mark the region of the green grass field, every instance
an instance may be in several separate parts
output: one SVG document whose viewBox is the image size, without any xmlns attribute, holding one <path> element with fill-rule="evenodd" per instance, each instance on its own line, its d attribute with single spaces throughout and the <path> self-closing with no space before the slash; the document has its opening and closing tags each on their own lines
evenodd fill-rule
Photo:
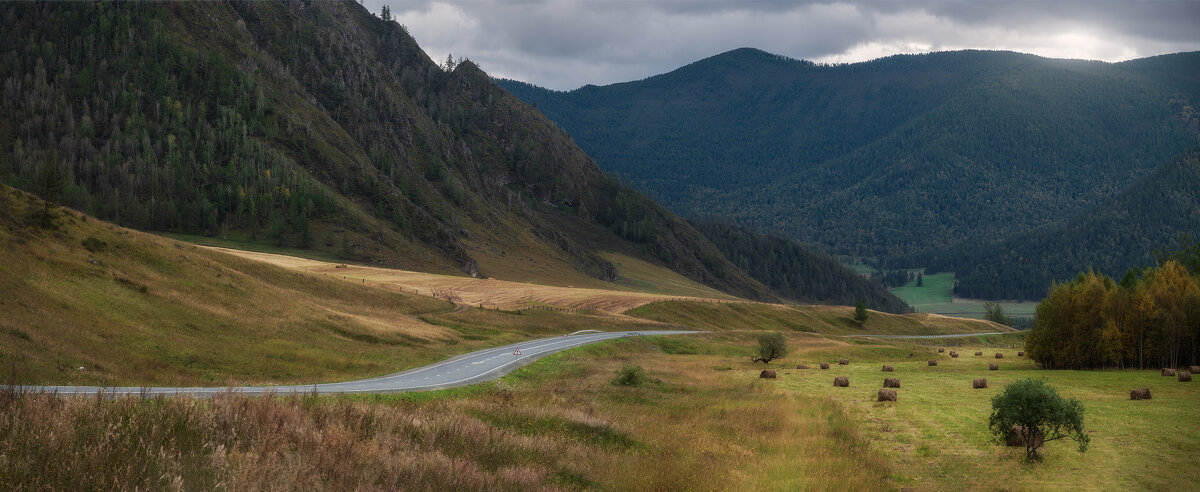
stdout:
<svg viewBox="0 0 1200 492">
<path fill-rule="evenodd" d="M 989 301 L 982 300 L 957 298 L 953 296 L 954 272 L 924 275 L 922 287 L 917 287 L 915 279 L 904 286 L 889 290 L 914 308 L 917 312 L 938 314 L 951 316 L 982 319 L 985 313 L 983 304 Z M 998 302 L 1006 315 L 1010 317 L 1033 317 L 1038 302 Z"/>
<path fill-rule="evenodd" d="M 887 352 L 862 352 L 847 366 L 832 365 L 830 370 L 785 371 L 776 383 L 780 390 L 838 401 L 844 406 L 859 430 L 892 465 L 895 486 L 942 490 L 1039 490 L 1068 488 L 1082 490 L 1184 490 L 1200 484 L 1200 462 L 1194 458 L 1200 446 L 1200 407 L 1194 404 L 1200 396 L 1200 385 L 1159 376 L 1157 371 L 1054 371 L 1038 369 L 1031 361 L 1016 357 L 1017 349 L 966 345 L 953 348 L 961 354 L 956 360 L 926 344 L 906 347 L 918 354 L 913 359 L 886 356 Z M 999 446 L 986 428 L 992 399 L 1006 384 L 1024 378 L 1044 378 L 1064 396 L 1077 398 L 1084 404 L 1086 429 L 1092 440 L 1089 450 L 1081 455 L 1072 441 L 1057 441 L 1046 444 L 1044 462 L 1030 465 L 1021 460 L 1023 449 Z M 876 393 L 885 377 L 900 378 L 899 401 L 876 403 Z M 1154 399 L 1147 401 L 1130 401 L 1129 390 L 1150 386 Z M 849 388 L 832 387 L 834 376 L 849 376 Z M 973 378 L 988 378 L 988 389 L 972 389 Z M 895 366 L 895 372 L 884 373 L 879 370 L 884 363 Z M 988 371 L 987 363 L 999 363 L 1000 371 Z M 939 366 L 927 367 L 927 359 L 938 359 Z M 754 377 L 753 369 L 745 371 L 745 378 Z M 1006 356 L 995 360 L 996 351 Z M 820 360 L 807 358 L 810 365 Z"/>
</svg>

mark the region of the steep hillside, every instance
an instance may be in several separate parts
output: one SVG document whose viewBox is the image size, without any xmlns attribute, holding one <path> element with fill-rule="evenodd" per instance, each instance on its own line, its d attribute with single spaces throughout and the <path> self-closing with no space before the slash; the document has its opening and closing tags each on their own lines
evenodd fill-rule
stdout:
<svg viewBox="0 0 1200 492">
<path fill-rule="evenodd" d="M 1060 220 L 1102 202 L 1173 155 L 1195 144 L 1200 122 L 1194 109 L 1200 97 L 1200 53 L 1184 53 L 1116 64 L 1053 59 L 1008 52 L 968 51 L 896 56 L 850 65 L 822 66 L 741 48 L 641 81 L 555 93 L 509 80 L 500 85 L 531 103 L 570 132 L 601 166 L 626 178 L 681 214 L 713 216 L 789 236 L 833 253 L 876 256 L 886 261 L 917 253 L 936 253 L 960 244 L 981 245 Z"/>
<path fill-rule="evenodd" d="M 717 246 L 730 261 L 769 287 L 780 297 L 810 303 L 853 305 L 862 300 L 868 308 L 894 313 L 907 313 L 912 309 L 901 299 L 893 295 L 876 280 L 858 275 L 833 257 L 813 250 L 795 241 L 771 235 L 759 234 L 749 230 L 712 221 L 692 220 L 691 224 Z"/>
<path fill-rule="evenodd" d="M 963 249 L 942 256 L 935 266 L 956 272 L 956 294 L 967 297 L 1015 299 L 1042 299 L 1053 281 L 1071 280 L 1079 271 L 1090 269 L 1118 278 L 1127 268 L 1153 265 L 1153 252 L 1174 248 L 1178 235 L 1185 234 L 1200 239 L 1200 148 L 1193 149 L 1169 161 L 1116 196 L 1074 217 L 1013 237 L 982 251 Z"/>
<path fill-rule="evenodd" d="M 349 259 L 422 270 L 488 276 L 490 272 L 559 273 L 560 282 L 603 284 L 620 274 L 600 253 L 615 249 L 671 268 L 689 278 L 739 296 L 769 300 L 769 291 L 724 259 L 719 251 L 674 215 L 602 173 L 568 136 L 538 113 L 498 88 L 470 61 L 439 68 L 398 24 L 374 17 L 356 2 L 347 2 L 20 3 L 0 5 L 0 19 L 7 28 L 0 73 L 8 97 L 0 101 L 0 148 L 10 183 L 119 224 L 144 229 L 208 235 L 320 250 Z"/>
</svg>

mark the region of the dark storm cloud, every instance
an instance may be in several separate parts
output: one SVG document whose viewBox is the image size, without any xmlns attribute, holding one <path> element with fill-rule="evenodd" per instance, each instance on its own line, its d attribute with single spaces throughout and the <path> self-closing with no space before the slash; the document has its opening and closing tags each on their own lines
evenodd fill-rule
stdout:
<svg viewBox="0 0 1200 492">
<path fill-rule="evenodd" d="M 602 84 L 637 79 L 663 72 L 732 49 L 748 46 L 796 58 L 833 62 L 854 62 L 893 54 L 969 48 L 1013 50 L 1054 57 L 1088 58 L 1114 61 L 1165 53 L 1200 49 L 1200 2 L 1128 1 L 1077 2 L 1073 1 L 808 2 L 774 1 L 462 0 L 424 1 L 366 0 L 367 7 L 377 13 L 385 2 L 433 59 L 443 60 L 448 53 L 472 59 L 493 75 L 518 79 L 557 89 L 570 89 L 586 83 Z"/>
</svg>

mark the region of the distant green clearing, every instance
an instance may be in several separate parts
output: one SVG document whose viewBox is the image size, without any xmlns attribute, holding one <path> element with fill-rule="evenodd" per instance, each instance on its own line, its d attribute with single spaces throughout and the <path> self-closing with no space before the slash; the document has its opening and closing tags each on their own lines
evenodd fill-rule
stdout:
<svg viewBox="0 0 1200 492">
<path fill-rule="evenodd" d="M 986 300 L 955 298 L 953 294 L 954 272 L 943 273 L 924 275 L 923 287 L 917 287 L 915 279 L 904 286 L 892 289 L 892 293 L 914 307 L 915 311 L 952 316 L 982 319 L 985 312 L 983 305 Z M 1005 314 L 1011 317 L 1033 317 L 1038 302 L 999 302 Z"/>
<path fill-rule="evenodd" d="M 954 272 L 932 274 L 924 276 L 922 287 L 917 287 L 915 279 L 903 286 L 891 290 L 892 293 L 914 307 L 922 305 L 940 303 L 950 303 L 953 296 Z"/>
</svg>

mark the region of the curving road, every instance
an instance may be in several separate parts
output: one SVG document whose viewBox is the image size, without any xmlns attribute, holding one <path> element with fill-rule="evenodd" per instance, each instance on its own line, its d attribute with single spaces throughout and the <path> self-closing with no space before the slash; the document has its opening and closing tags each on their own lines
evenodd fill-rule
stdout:
<svg viewBox="0 0 1200 492">
<path fill-rule="evenodd" d="M 170 394 L 183 394 L 197 396 L 210 396 L 225 392 L 253 395 L 268 392 L 280 394 L 296 393 L 319 394 L 352 393 L 382 393 L 438 389 L 471 384 L 497 378 L 541 357 L 575 347 L 611 339 L 633 336 L 647 336 L 698 333 L 694 331 L 632 331 L 579 334 L 534 340 L 465 354 L 434 364 L 389 375 L 347 382 L 304 385 L 225 387 L 112 387 L 82 386 L 22 386 L 25 391 L 55 392 L 61 395 L 93 395 L 97 394 L 134 396 Z"/>
</svg>

